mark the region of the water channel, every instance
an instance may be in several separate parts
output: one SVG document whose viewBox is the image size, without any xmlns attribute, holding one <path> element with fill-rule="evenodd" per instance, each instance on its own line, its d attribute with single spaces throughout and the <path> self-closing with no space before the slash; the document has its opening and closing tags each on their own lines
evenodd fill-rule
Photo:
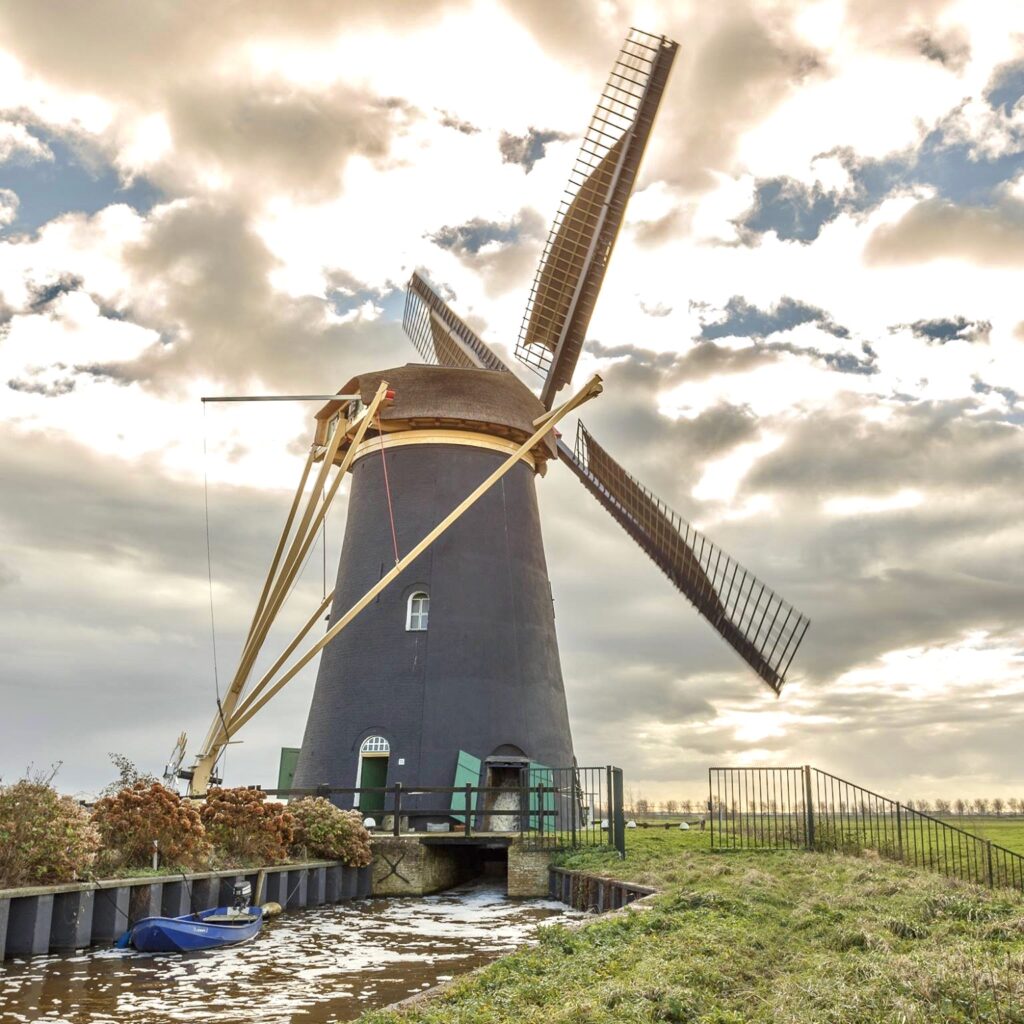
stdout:
<svg viewBox="0 0 1024 1024">
<path fill-rule="evenodd" d="M 529 941 L 537 929 L 569 913 L 562 904 L 544 900 L 509 900 L 498 884 L 481 882 L 429 897 L 356 901 L 283 915 L 268 922 L 254 942 L 233 949 L 184 955 L 152 955 L 98 948 L 68 957 L 47 956 L 0 964 L 0 1022 L 69 1024 L 120 1024 L 125 1021 L 164 1024 L 199 1021 L 215 1024 L 320 1024 L 351 1020 L 367 1010 L 392 1003 L 480 965 Z"/>
</svg>

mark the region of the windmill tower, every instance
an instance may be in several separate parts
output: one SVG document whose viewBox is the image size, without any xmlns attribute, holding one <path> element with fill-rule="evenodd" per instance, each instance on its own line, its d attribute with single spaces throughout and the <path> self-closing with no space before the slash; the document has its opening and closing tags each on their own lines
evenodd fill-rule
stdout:
<svg viewBox="0 0 1024 1024">
<path fill-rule="evenodd" d="M 808 626 L 808 620 L 693 528 L 623 469 L 580 422 L 572 448 L 549 427 L 601 388 L 594 382 L 567 403 L 555 399 L 571 380 L 675 53 L 676 43 L 634 29 L 628 34 L 590 123 L 534 279 L 514 354 L 541 381 L 538 398 L 417 273 L 409 281 L 403 326 L 424 362 L 357 375 L 317 413 L 317 434 L 244 648 L 240 666 L 191 772 L 192 792 L 204 792 L 224 743 L 320 650 L 321 661 L 293 785 L 306 787 L 508 785 L 525 766 L 570 767 L 573 754 L 536 493 L 536 478 L 563 462 L 776 695 Z M 329 595 L 282 657 L 243 699 L 241 695 L 260 645 L 325 512 L 313 512 L 332 465 L 339 466 L 327 502 L 347 471 L 352 471 L 348 516 L 327 635 L 274 683 L 271 679 L 333 599 Z M 287 555 L 285 546 L 311 468 L 319 459 L 321 467 Z M 475 487 L 472 507 L 451 511 Z M 402 804 L 414 815 L 417 797 Z"/>
<path fill-rule="evenodd" d="M 502 773 L 526 765 L 569 766 L 573 752 L 534 482 L 555 458 L 563 461 L 776 694 L 808 621 L 675 515 L 621 468 L 580 424 L 575 450 L 550 435 L 440 541 L 324 650 L 295 777 L 296 787 L 332 786 L 504 784 Z M 357 376 L 342 389 L 362 398 L 328 404 L 317 417 L 320 423 L 355 413 L 385 378 L 397 393 L 375 439 L 366 440 L 353 465 L 348 518 L 339 568 L 334 609 L 345 609 L 531 431 L 534 422 L 572 377 L 675 53 L 676 43 L 632 29 L 622 47 L 586 134 L 530 293 L 515 355 L 543 380 L 539 400 L 417 273 L 409 282 L 404 327 L 426 365 L 410 365 Z"/>
</svg>

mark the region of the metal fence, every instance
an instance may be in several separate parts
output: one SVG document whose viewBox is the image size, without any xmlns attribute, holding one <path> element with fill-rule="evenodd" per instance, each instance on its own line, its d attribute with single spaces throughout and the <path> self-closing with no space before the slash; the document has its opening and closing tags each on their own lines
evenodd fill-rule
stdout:
<svg viewBox="0 0 1024 1024">
<path fill-rule="evenodd" d="M 762 850 L 799 848 L 857 853 L 868 849 L 896 861 L 990 887 L 1007 887 L 1024 891 L 1024 856 L 964 830 L 821 770 L 806 766 L 771 768 L 709 768 L 709 815 L 713 850 Z"/>
<path fill-rule="evenodd" d="M 559 768 L 531 765 L 520 770 L 517 785 L 481 786 L 469 784 L 450 787 L 414 786 L 398 783 L 383 787 L 335 787 L 323 785 L 314 788 L 262 790 L 268 795 L 286 799 L 321 796 L 349 806 L 365 806 L 364 797 L 370 797 L 377 808 L 371 813 L 379 829 L 397 836 L 411 832 L 425 832 L 428 821 L 448 824 L 452 832 L 470 838 L 475 834 L 515 833 L 528 846 L 539 848 L 611 846 L 625 856 L 625 827 L 622 770 L 612 766 Z"/>
</svg>

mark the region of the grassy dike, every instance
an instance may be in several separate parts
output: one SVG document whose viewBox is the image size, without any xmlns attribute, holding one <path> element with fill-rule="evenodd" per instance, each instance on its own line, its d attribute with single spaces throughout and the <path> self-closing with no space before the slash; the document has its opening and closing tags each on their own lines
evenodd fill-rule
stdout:
<svg viewBox="0 0 1024 1024">
<path fill-rule="evenodd" d="M 599 1024 L 606 1022 L 692 1022 L 696 1024 L 908 1024 L 940 1022 L 1024 1024 L 1024 897 L 1007 891 L 991 892 L 873 858 L 799 852 L 759 854 L 710 853 L 706 834 L 652 831 L 629 833 L 626 862 L 604 851 L 586 851 L 563 857 L 563 866 L 658 886 L 663 892 L 637 909 L 597 918 L 582 928 L 555 926 L 541 929 L 538 942 L 454 983 L 434 999 L 401 1012 L 375 1011 L 360 1018 L 363 1024 Z"/>
</svg>

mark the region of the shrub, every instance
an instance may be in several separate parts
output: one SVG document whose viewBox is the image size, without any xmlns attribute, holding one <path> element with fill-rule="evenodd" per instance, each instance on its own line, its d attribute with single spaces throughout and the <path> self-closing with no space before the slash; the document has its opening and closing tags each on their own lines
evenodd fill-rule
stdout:
<svg viewBox="0 0 1024 1024">
<path fill-rule="evenodd" d="M 99 844 L 99 837 L 85 810 L 69 797 L 59 795 L 49 783 L 38 778 L 21 780 L 9 786 L 0 786 L 0 888 L 68 882 L 82 876 L 92 863 Z"/>
<path fill-rule="evenodd" d="M 118 773 L 118 778 L 104 788 L 101 792 L 101 797 L 115 796 L 123 790 L 132 788 L 141 782 L 147 784 L 158 781 L 155 777 L 148 773 L 140 772 L 134 763 L 126 756 L 112 752 L 108 755 Z"/>
<path fill-rule="evenodd" d="M 95 805 L 93 818 L 104 844 L 100 867 L 109 870 L 125 867 L 148 867 L 151 863 L 153 840 L 157 841 L 161 862 L 169 866 L 190 868 L 200 866 L 210 852 L 200 815 L 195 807 L 159 782 L 139 780 L 114 795 L 102 798 Z"/>
<path fill-rule="evenodd" d="M 289 847 L 294 843 L 297 822 L 293 815 L 281 803 L 266 803 L 264 792 L 252 789 L 210 787 L 200 814 L 208 836 L 218 850 L 230 860 L 254 863 L 271 863 L 287 860 Z"/>
<path fill-rule="evenodd" d="M 372 858 L 369 842 L 369 834 L 363 824 L 359 812 L 342 810 L 323 797 L 307 797 L 290 804 L 289 811 L 294 815 L 298 826 L 295 841 L 296 855 L 338 860 L 349 867 L 360 867 L 368 865 Z"/>
</svg>

